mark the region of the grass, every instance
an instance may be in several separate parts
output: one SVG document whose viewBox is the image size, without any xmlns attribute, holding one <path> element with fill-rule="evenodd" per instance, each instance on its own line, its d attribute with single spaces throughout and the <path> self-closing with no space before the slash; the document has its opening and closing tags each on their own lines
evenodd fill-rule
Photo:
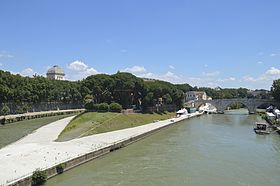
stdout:
<svg viewBox="0 0 280 186">
<path fill-rule="evenodd" d="M 74 114 L 69 114 L 65 115 L 62 115 L 47 117 L 29 120 L 26 120 L 13 123 L 4 125 L 2 127 L 0 124 L 0 148 L 2 148 L 7 145 L 16 141 L 29 134 L 35 130 L 43 126 L 58 120 L 71 116 L 76 115 Z"/>
<path fill-rule="evenodd" d="M 160 114 L 157 113 L 149 114 L 136 113 L 132 114 L 126 114 L 106 112 L 107 113 L 90 112 L 86 112 L 73 119 L 66 127 L 58 137 L 57 141 L 65 141 L 70 140 L 76 138 L 87 136 L 95 134 L 107 132 L 129 128 L 151 123 L 156 120 L 164 120 L 170 118 L 176 114 L 173 112 L 168 112 Z"/>
</svg>

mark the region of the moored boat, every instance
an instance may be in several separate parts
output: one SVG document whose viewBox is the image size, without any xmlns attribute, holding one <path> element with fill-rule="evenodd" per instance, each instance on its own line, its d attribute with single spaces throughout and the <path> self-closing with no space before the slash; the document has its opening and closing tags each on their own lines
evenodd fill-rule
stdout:
<svg viewBox="0 0 280 186">
<path fill-rule="evenodd" d="M 269 125 L 268 123 L 258 122 L 256 122 L 255 125 L 254 129 L 255 133 L 260 134 L 270 134 L 270 130 Z"/>
</svg>

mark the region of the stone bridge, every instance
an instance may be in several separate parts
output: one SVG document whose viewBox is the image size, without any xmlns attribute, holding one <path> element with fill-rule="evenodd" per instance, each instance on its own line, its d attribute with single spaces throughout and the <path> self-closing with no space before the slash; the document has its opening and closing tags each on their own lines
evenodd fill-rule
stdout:
<svg viewBox="0 0 280 186">
<path fill-rule="evenodd" d="M 224 113 L 224 109 L 225 111 L 232 103 L 236 103 L 237 102 L 243 104 L 248 110 L 250 114 L 254 114 L 259 106 L 266 104 L 267 105 L 273 105 L 280 106 L 278 105 L 280 104 L 273 100 L 260 99 L 256 99 L 240 98 L 241 99 L 235 98 L 237 99 L 224 99 L 206 100 L 200 100 L 194 101 L 194 105 L 197 109 L 201 106 L 206 103 L 208 103 L 216 107 L 218 113 Z"/>
</svg>

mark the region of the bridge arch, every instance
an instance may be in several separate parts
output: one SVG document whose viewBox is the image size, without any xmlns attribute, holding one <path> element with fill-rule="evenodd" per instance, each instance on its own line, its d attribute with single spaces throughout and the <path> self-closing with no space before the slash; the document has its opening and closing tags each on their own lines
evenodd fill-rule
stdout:
<svg viewBox="0 0 280 186">
<path fill-rule="evenodd" d="M 233 99 L 225 99 L 207 100 L 198 100 L 194 101 L 194 106 L 197 108 L 199 108 L 202 104 L 207 103 L 208 103 L 216 107 L 218 113 L 224 113 L 224 112 L 229 105 L 233 103 L 238 102 L 244 105 L 248 110 L 250 114 L 251 114 L 255 113 L 257 108 L 263 104 L 275 104 L 275 101 L 273 100 L 254 99 L 245 98 L 237 98 Z"/>
<path fill-rule="evenodd" d="M 235 104 L 239 104 L 238 103 L 243 105 L 246 110 L 247 108 L 249 114 L 250 113 L 254 113 L 255 111 L 254 105 L 253 107 L 246 102 L 247 101 L 237 100 L 230 100 L 219 109 L 222 110 L 222 112 L 223 112 L 228 109 L 231 105 Z"/>
</svg>

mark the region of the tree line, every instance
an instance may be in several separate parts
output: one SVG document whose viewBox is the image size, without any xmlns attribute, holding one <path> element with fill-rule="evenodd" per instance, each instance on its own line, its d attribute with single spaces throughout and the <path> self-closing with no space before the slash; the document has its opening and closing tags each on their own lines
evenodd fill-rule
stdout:
<svg viewBox="0 0 280 186">
<path fill-rule="evenodd" d="M 144 109 L 148 107 L 159 105 L 176 105 L 179 109 L 183 104 L 184 92 L 191 91 L 205 91 L 208 95 L 214 99 L 229 98 L 250 98 L 254 97 L 247 89 L 243 88 L 233 89 L 229 89 L 201 87 L 193 87 L 188 84 L 173 84 L 165 81 L 155 80 L 145 81 L 141 78 L 137 77 L 132 74 L 124 72 L 119 72 L 113 75 L 103 74 L 92 75 L 80 81 L 62 81 L 49 79 L 42 76 L 24 77 L 0 70 L 0 106 L 9 103 L 14 103 L 20 105 L 23 103 L 27 103 L 31 105 L 36 104 L 54 102 L 67 103 L 78 103 L 85 102 L 91 99 L 93 103 L 97 104 L 102 103 L 119 103 L 124 108 L 139 108 Z M 274 82 L 272 90 L 275 98 L 280 99 L 279 92 L 279 80 L 275 81 Z M 264 95 L 260 98 L 264 98 L 269 95 Z"/>
<path fill-rule="evenodd" d="M 121 72 L 111 75 L 104 74 L 92 75 L 80 81 L 62 81 L 49 79 L 42 76 L 24 77 L 0 70 L 0 106 L 9 103 L 13 103 L 19 105 L 23 103 L 27 103 L 31 105 L 42 103 L 47 103 L 58 102 L 67 104 L 70 103 L 78 103 L 85 102 L 85 99 L 92 99 L 93 103 L 97 104 L 100 103 L 119 103 L 124 108 L 131 108 L 132 106 L 137 108 L 153 106 L 157 104 L 173 104 L 179 107 L 182 105 L 183 93 L 182 86 L 191 87 L 188 85 L 176 85 L 166 82 L 157 80 L 153 81 L 145 81 L 141 78 L 139 78 L 129 73 Z"/>
<path fill-rule="evenodd" d="M 272 94 L 272 95 L 276 101 L 280 102 L 280 79 L 276 80 L 274 80 L 272 86 L 271 90 Z"/>
</svg>

